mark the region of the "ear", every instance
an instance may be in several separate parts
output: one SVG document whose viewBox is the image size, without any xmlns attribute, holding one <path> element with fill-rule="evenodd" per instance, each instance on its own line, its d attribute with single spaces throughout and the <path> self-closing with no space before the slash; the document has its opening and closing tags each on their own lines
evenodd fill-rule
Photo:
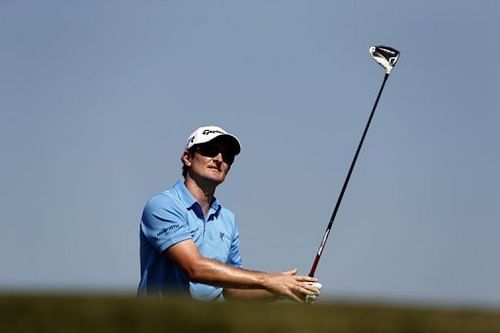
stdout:
<svg viewBox="0 0 500 333">
<path fill-rule="evenodd" d="M 190 167 L 192 162 L 193 154 L 190 152 L 186 150 L 187 151 L 184 151 L 181 157 L 181 160 L 185 166 Z"/>
</svg>

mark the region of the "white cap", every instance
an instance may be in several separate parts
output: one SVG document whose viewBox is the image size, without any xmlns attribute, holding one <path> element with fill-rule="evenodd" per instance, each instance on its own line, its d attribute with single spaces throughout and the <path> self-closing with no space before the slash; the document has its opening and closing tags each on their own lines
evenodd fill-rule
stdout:
<svg viewBox="0 0 500 333">
<path fill-rule="evenodd" d="M 195 130 L 189 137 L 187 141 L 185 149 L 187 150 L 195 145 L 209 142 L 218 137 L 223 137 L 227 138 L 227 142 L 232 146 L 235 155 L 239 154 L 241 150 L 241 146 L 238 138 L 234 135 L 217 126 L 204 126 Z"/>
</svg>

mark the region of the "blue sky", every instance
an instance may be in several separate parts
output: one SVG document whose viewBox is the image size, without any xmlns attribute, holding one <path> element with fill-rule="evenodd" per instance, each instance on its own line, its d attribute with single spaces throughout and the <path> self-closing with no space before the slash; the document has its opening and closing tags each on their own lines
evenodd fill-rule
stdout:
<svg viewBox="0 0 500 333">
<path fill-rule="evenodd" d="M 144 203 L 150 196 L 171 186 L 181 175 L 180 155 L 187 136 L 200 125 L 219 125 L 239 136 L 243 150 L 217 196 L 239 219 L 244 267 L 278 272 L 295 267 L 307 275 L 357 144 L 383 78 L 383 70 L 369 56 L 368 47 L 383 43 L 401 50 L 401 58 L 388 81 L 316 274 L 324 285 L 324 299 L 367 299 L 412 302 L 500 305 L 500 268 L 495 264 L 500 250 L 500 204 L 498 113 L 500 4 L 494 1 L 212 1 L 43 1 L 6 1 L 0 1 L 0 147 L 2 158 L 0 213 L 0 290 L 94 290 L 134 292 L 139 279 L 138 223 Z"/>
</svg>

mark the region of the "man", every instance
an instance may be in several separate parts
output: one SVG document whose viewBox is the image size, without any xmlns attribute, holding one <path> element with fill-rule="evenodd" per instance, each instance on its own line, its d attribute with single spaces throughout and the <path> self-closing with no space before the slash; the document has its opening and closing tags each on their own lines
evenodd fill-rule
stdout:
<svg viewBox="0 0 500 333">
<path fill-rule="evenodd" d="M 316 278 L 296 275 L 296 269 L 280 273 L 268 273 L 242 269 L 239 248 L 239 234 L 233 213 L 221 205 L 214 196 L 216 187 L 224 181 L 231 167 L 235 157 L 241 150 L 240 143 L 237 137 L 216 126 L 199 127 L 189 136 L 182 157 L 184 182 L 178 181 L 171 189 L 153 196 L 147 203 L 144 209 L 140 226 L 140 244 L 141 280 L 138 289 L 139 295 L 168 295 L 181 292 L 190 294 L 193 298 L 201 300 L 214 300 L 220 298 L 259 298 L 271 300 L 283 297 L 299 302 L 315 300 L 321 287 Z"/>
</svg>

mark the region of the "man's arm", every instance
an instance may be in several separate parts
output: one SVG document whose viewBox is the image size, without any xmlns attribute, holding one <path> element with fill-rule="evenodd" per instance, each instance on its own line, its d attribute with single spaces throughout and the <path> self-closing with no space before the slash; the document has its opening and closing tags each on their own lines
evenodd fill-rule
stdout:
<svg viewBox="0 0 500 333">
<path fill-rule="evenodd" d="M 245 299 L 258 300 L 267 302 L 271 302 L 275 301 L 279 299 L 279 297 L 266 290 L 262 289 L 242 289 L 228 288 L 224 288 L 223 293 L 225 300 L 240 300 Z"/>
<path fill-rule="evenodd" d="M 190 281 L 203 283 L 230 289 L 251 289 L 246 291 L 240 291 L 247 294 L 254 293 L 261 294 L 267 292 L 274 295 L 287 297 L 296 302 L 303 302 L 300 296 L 311 295 L 315 295 L 319 291 L 309 282 L 317 282 L 316 278 L 296 275 L 296 270 L 283 273 L 267 273 L 238 268 L 204 257 L 199 252 L 195 244 L 192 240 L 188 239 L 175 244 L 167 249 L 165 253 L 169 258 L 172 261 L 182 269 L 188 277 Z M 262 291 L 253 289 L 263 289 Z"/>
</svg>

